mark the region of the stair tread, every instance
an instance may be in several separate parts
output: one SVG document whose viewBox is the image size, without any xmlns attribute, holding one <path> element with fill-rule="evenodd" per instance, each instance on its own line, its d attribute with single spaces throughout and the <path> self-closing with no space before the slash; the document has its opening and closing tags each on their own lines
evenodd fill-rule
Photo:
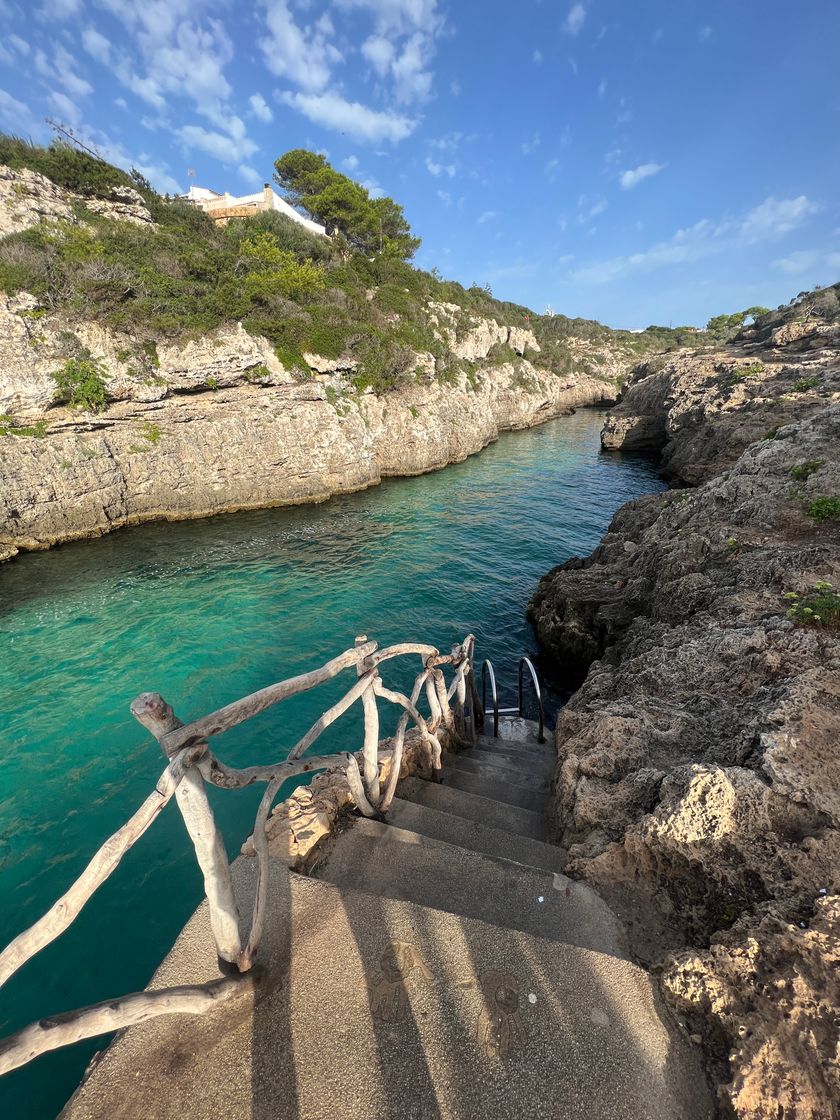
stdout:
<svg viewBox="0 0 840 1120">
<path fill-rule="evenodd" d="M 474 774 L 447 767 L 444 771 L 444 784 L 493 800 L 543 814 L 549 805 L 547 791 L 532 790 L 515 783 L 479 774 Z"/>
<path fill-rule="evenodd" d="M 506 859 L 477 852 L 388 824 L 361 818 L 337 838 L 329 857 L 318 869 L 318 877 L 349 888 L 427 906 L 620 957 L 627 956 L 622 927 L 604 901 L 584 884 L 573 882 L 560 873 L 526 867 Z"/>
<path fill-rule="evenodd" d="M 472 757 L 471 750 L 457 754 L 445 754 L 442 759 L 444 770 L 457 770 L 462 772 L 495 779 L 528 790 L 547 792 L 549 781 L 549 773 L 541 774 L 495 762 Z"/>
<path fill-rule="evenodd" d="M 528 1120 L 572 1115 L 578 1120 L 704 1120 L 713 1114 L 698 1055 L 664 1009 L 652 977 L 628 961 L 404 901 L 395 901 L 289 873 L 279 862 L 271 859 L 265 933 L 258 960 L 263 969 L 257 1001 L 225 1006 L 199 1017 L 164 1016 L 122 1032 L 95 1065 L 62 1116 L 64 1120 L 125 1120 L 142 1115 L 160 1120 L 215 1120 L 219 1117 L 289 1120 L 357 1120 L 438 1117 L 442 1120 L 483 1120 L 506 1115 Z M 197 910 L 156 975 L 153 986 L 202 983 L 218 976 L 206 902 Z M 256 860 L 239 858 L 233 866 L 234 884 L 243 914 L 253 905 Z"/>
<path fill-rule="evenodd" d="M 504 858 L 535 869 L 562 873 L 567 853 L 560 847 L 476 822 L 417 803 L 395 798 L 387 815 L 388 824 L 484 854 Z"/>
<path fill-rule="evenodd" d="M 443 785 L 412 777 L 402 779 L 397 787 L 397 794 L 404 800 L 434 808 L 466 820 L 477 822 L 518 835 L 544 841 L 549 832 L 549 819 L 546 814 L 507 804 L 448 785 Z"/>
<path fill-rule="evenodd" d="M 511 752 L 488 750 L 481 746 L 477 746 L 465 752 L 460 757 L 466 757 L 486 763 L 497 768 L 501 767 L 527 775 L 534 775 L 552 777 L 554 770 L 554 763 L 553 759 L 525 756 Z"/>
</svg>

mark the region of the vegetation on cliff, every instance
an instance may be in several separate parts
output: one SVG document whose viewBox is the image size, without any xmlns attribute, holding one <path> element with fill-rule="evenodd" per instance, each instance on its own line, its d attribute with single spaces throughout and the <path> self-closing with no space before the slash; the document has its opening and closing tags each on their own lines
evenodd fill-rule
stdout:
<svg viewBox="0 0 840 1120">
<path fill-rule="evenodd" d="M 520 305 L 495 299 L 489 289 L 476 284 L 468 288 L 407 263 L 418 243 L 399 206 L 390 199 L 371 199 L 363 187 L 333 170 L 322 156 L 296 149 L 277 160 L 277 178 L 294 202 L 338 231 L 327 241 L 278 213 L 265 212 L 218 227 L 203 212 L 182 201 L 162 198 L 137 171 L 129 174 L 69 145 L 57 143 L 45 148 L 0 135 L 0 165 L 36 171 L 78 196 L 71 221 L 44 221 L 0 240 L 0 291 L 34 293 L 43 308 L 89 319 L 132 334 L 141 342 L 199 337 L 221 326 L 241 321 L 249 333 L 269 338 L 282 364 L 309 372 L 305 354 L 348 358 L 355 369 L 357 386 L 384 391 L 417 378 L 417 353 L 433 355 L 437 377 L 447 381 L 460 366 L 427 314 L 430 301 L 457 306 L 457 333 L 465 333 L 477 317 L 532 330 L 542 348 L 540 366 L 558 374 L 601 373 L 597 356 L 579 353 L 581 342 L 621 346 L 630 357 L 685 344 L 687 335 L 657 327 L 641 333 L 612 331 L 598 323 L 557 316 L 545 319 Z M 83 199 L 110 199 L 129 188 L 139 193 L 155 224 L 136 224 L 89 211 Z"/>
</svg>

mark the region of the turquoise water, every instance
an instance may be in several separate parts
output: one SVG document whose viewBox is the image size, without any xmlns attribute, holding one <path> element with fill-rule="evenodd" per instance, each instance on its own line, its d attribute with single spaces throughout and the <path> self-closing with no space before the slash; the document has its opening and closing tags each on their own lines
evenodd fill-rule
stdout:
<svg viewBox="0 0 840 1120">
<path fill-rule="evenodd" d="M 309 507 L 238 514 L 196 522 L 150 525 L 19 559 L 0 568 L 0 693 L 2 768 L 0 775 L 0 946 L 38 918 L 75 877 L 98 845 L 128 817 L 150 791 L 164 764 L 158 746 L 129 716 L 128 704 L 141 691 L 158 690 L 186 721 L 276 680 L 321 664 L 365 633 L 381 643 L 423 639 L 444 649 L 474 631 L 480 657 L 490 656 L 510 689 L 519 655 L 535 648 L 524 607 L 540 576 L 557 562 L 592 551 L 620 503 L 660 488 L 652 463 L 640 457 L 599 454 L 600 413 L 585 410 L 527 432 L 507 434 L 480 455 L 436 474 L 388 482 L 373 490 Z M 142 988 L 200 898 L 202 884 L 175 807 L 170 806 L 65 934 L 31 962 L 0 991 L 0 1037 L 36 1018 Z M 214 741 L 218 755 L 236 766 L 278 759 L 353 679 L 347 677 L 272 710 Z M 101 1039 L 48 1056 L 0 1080 L 0 1117 L 39 1120 L 56 1116 Z M 231 853 L 250 831 L 260 791 L 211 793 Z M 359 747 L 359 718 L 351 713 L 322 742 L 331 749 Z M 384 677 L 404 685 L 406 675 L 395 665 Z"/>
</svg>

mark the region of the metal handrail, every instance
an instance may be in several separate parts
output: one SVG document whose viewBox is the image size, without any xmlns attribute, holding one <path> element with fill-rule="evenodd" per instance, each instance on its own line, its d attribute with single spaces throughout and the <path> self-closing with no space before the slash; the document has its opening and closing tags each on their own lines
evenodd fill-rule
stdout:
<svg viewBox="0 0 840 1120">
<path fill-rule="evenodd" d="M 546 742 L 544 734 L 545 714 L 539 681 L 534 667 L 530 659 L 526 656 L 520 659 L 518 670 L 518 704 L 520 717 L 524 716 L 523 703 L 523 667 L 527 665 L 535 691 L 539 709 L 539 719 L 538 742 L 542 743 Z"/>
<path fill-rule="evenodd" d="M 482 711 L 486 714 L 488 710 L 486 706 L 486 682 L 488 671 L 490 677 L 492 701 L 493 707 L 493 733 L 494 737 L 498 738 L 499 717 L 499 712 L 496 680 L 492 664 L 489 659 L 485 659 L 482 664 Z"/>
</svg>

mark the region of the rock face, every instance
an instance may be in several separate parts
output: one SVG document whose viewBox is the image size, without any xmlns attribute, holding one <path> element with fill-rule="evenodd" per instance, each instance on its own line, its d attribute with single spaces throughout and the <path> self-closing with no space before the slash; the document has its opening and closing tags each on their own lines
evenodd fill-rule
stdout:
<svg viewBox="0 0 840 1120">
<path fill-rule="evenodd" d="M 66 322 L 59 316 L 43 316 L 30 296 L 0 300 L 0 413 L 13 416 L 18 425 L 44 418 L 47 436 L 0 435 L 0 558 L 147 520 L 199 517 L 226 511 L 314 501 L 377 484 L 384 476 L 422 473 L 461 460 L 497 438 L 500 431 L 531 426 L 581 406 L 611 401 L 613 392 L 608 382 L 581 375 L 562 377 L 535 368 L 527 361 L 475 368 L 445 386 L 430 377 L 387 395 L 349 393 L 339 367 L 327 361 L 322 375 L 308 376 L 283 368 L 265 339 L 252 337 L 238 325 L 181 346 L 161 344 L 150 351 L 93 323 Z M 81 414 L 58 403 L 52 372 L 75 352 L 89 351 L 102 361 L 110 404 L 101 414 Z"/>
<path fill-rule="evenodd" d="M 830 1120 L 840 1114 L 840 978 L 840 628 L 818 613 L 840 599 L 840 522 L 820 499 L 840 499 L 840 408 L 836 396 L 837 353 L 821 346 L 811 368 L 820 385 L 790 393 L 786 385 L 803 368 L 771 348 L 760 357 L 781 394 L 762 407 L 740 383 L 726 395 L 715 388 L 720 355 L 687 357 L 639 374 L 605 429 L 605 442 L 661 441 L 673 472 L 685 482 L 709 478 L 695 489 L 671 491 L 624 506 L 593 556 L 558 567 L 543 579 L 529 609 L 542 644 L 558 661 L 587 677 L 557 721 L 557 837 L 569 851 L 569 870 L 597 887 L 632 923 L 639 957 L 661 962 L 663 986 L 704 1041 L 725 1114 L 749 1120 Z M 787 415 L 806 414 L 768 438 L 754 441 L 758 410 L 764 434 Z"/>
<path fill-rule="evenodd" d="M 0 164 L 0 236 L 21 232 L 36 225 L 41 221 L 79 221 L 74 212 L 74 202 L 91 212 L 140 225 L 152 225 L 153 221 L 142 196 L 130 187 L 116 187 L 108 200 L 82 198 L 58 186 L 40 173 L 27 169 L 13 169 Z"/>
<path fill-rule="evenodd" d="M 809 415 L 840 397 L 840 326 L 813 318 L 788 321 L 767 334 L 769 344 L 741 341 L 722 350 L 694 354 L 680 353 L 671 360 L 657 359 L 639 364 L 631 375 L 619 405 L 612 411 L 601 436 L 606 450 L 661 449 L 663 474 L 675 482 L 694 485 L 733 465 L 743 450 L 775 428 Z"/>
</svg>

